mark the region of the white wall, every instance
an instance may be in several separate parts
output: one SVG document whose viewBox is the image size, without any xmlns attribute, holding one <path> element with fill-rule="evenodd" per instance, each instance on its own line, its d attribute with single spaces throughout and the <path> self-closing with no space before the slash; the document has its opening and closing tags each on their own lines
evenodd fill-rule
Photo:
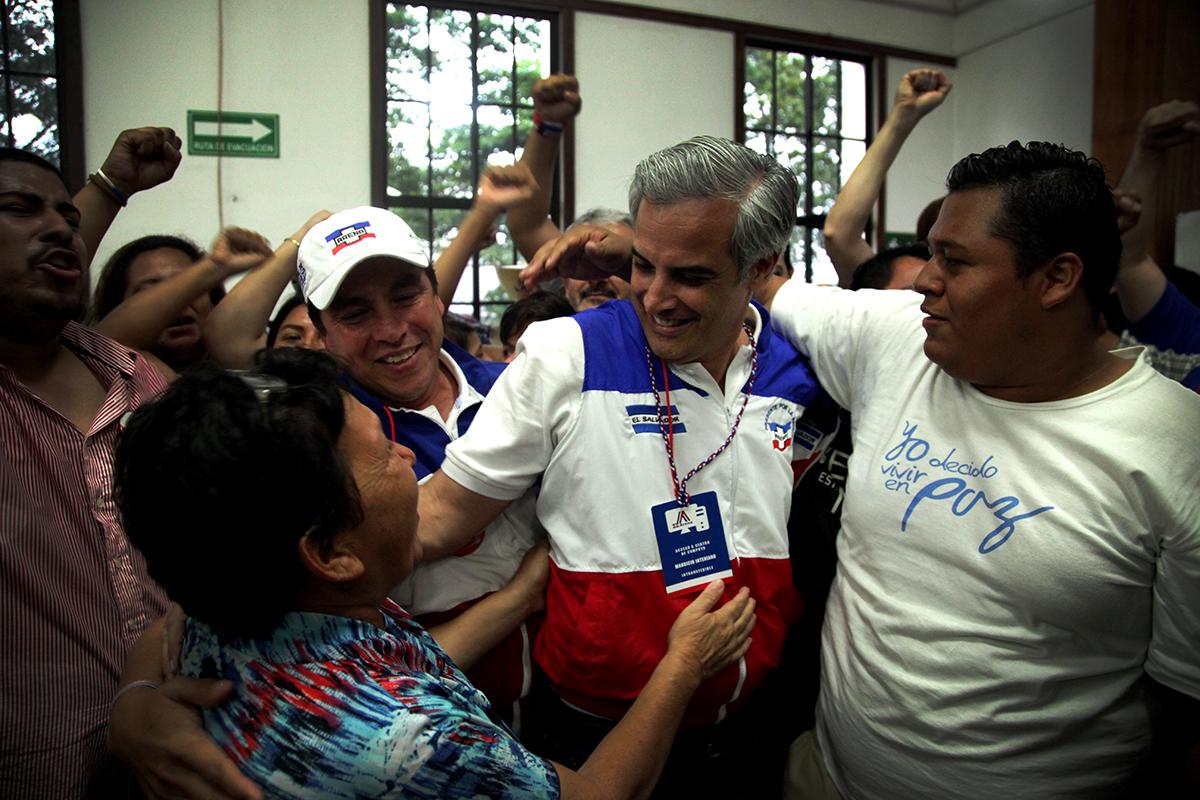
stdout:
<svg viewBox="0 0 1200 800">
<path fill-rule="evenodd" d="M 1092 45 L 1091 0 L 995 0 L 959 17 L 854 0 L 652 0 L 642 4 L 944 53 L 962 51 L 947 104 L 924 120 L 906 145 L 888 181 L 887 230 L 911 230 L 923 204 L 940 193 L 945 173 L 958 156 L 1013 139 L 1045 138 L 1086 150 L 1090 142 Z M 225 3 L 225 109 L 280 113 L 280 159 L 224 158 L 222 167 L 225 222 L 257 228 L 278 242 L 318 208 L 343 208 L 369 201 L 368 38 L 366 0 L 241 0 Z M 636 161 L 654 150 L 701 132 L 732 136 L 734 35 L 726 32 L 584 13 L 576 14 L 576 64 L 586 102 L 577 129 L 577 209 L 598 205 L 625 206 L 628 178 Z M 134 124 L 168 124 L 183 132 L 187 110 L 217 108 L 217 0 L 81 0 L 86 154 L 89 169 L 100 163 L 119 130 Z M 205 245 L 217 229 L 216 158 L 187 155 L 174 182 L 150 194 L 132 199 L 96 257 L 99 264 L 124 241 L 151 232 L 183 232 Z M 887 97 L 911 62 L 889 58 Z"/>
<path fill-rule="evenodd" d="M 733 83 L 734 36 L 728 33 L 590 14 L 576 15 L 576 70 L 586 105 L 576 127 L 576 207 L 579 212 L 596 205 L 627 209 L 628 183 L 637 162 L 650 153 L 699 134 L 733 137 L 734 88 Z"/>
<path fill-rule="evenodd" d="M 954 111 L 954 153 L 964 155 L 1015 140 L 1043 140 L 1090 152 L 1092 123 L 1094 8 L 1089 2 L 997 40 L 976 44 L 976 24 L 988 25 L 972 15 L 964 15 L 961 28 L 972 47 L 959 55 Z M 1017 0 L 981 6 L 975 14 L 994 14 L 1008 6 L 1014 13 L 1030 3 Z"/>
<path fill-rule="evenodd" d="M 924 118 L 906 141 L 886 179 L 885 231 L 915 233 L 917 218 L 927 203 L 943 195 L 945 176 L 960 154 L 954 148 L 955 107 L 960 93 L 970 90 L 962 87 L 959 71 L 940 66 L 954 85 L 944 103 Z M 888 59 L 886 95 L 889 106 L 899 81 L 908 70 L 931 65 L 898 59 Z"/>
<path fill-rule="evenodd" d="M 280 159 L 222 158 L 224 222 L 259 229 L 275 242 L 292 233 L 314 210 L 343 208 L 370 202 L 367 3 L 330 3 L 323 0 L 255 0 L 225 3 L 225 76 L 223 105 L 226 110 L 278 113 L 280 117 Z M 217 108 L 217 0 L 85 0 L 81 3 L 86 157 L 89 170 L 100 164 L 120 130 L 137 125 L 169 125 L 185 140 L 186 110 Z M 147 233 L 182 233 L 206 246 L 217 230 L 217 158 L 186 155 L 173 181 L 133 200 L 121 213 L 94 260 L 98 268 L 117 246 Z"/>
</svg>

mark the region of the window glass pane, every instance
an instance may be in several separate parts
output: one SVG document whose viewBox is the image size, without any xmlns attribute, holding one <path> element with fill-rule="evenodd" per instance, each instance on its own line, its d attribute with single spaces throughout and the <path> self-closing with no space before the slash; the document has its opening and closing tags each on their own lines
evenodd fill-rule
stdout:
<svg viewBox="0 0 1200 800">
<path fill-rule="evenodd" d="M 812 250 L 812 282 L 818 284 L 837 285 L 838 281 L 837 273 L 825 250 L 823 236 L 819 229 L 813 227 L 810 231 Z"/>
<path fill-rule="evenodd" d="M 52 0 L 10 0 L 2 5 L 8 15 L 8 52 L 9 68 L 13 71 L 55 74 L 55 46 L 53 4 Z"/>
<path fill-rule="evenodd" d="M 797 226 L 793 231 L 789 241 L 789 251 L 794 271 L 794 276 L 803 280 L 805 273 L 805 266 L 807 262 L 806 245 L 809 228 Z"/>
<path fill-rule="evenodd" d="M 745 143 L 748 148 L 757 152 L 765 154 L 773 154 L 770 143 L 768 134 L 751 131 L 747 131 L 745 135 Z"/>
<path fill-rule="evenodd" d="M 479 162 L 481 171 L 488 165 L 506 166 L 515 163 L 516 155 L 517 133 L 513 125 L 513 114 L 510 109 L 494 106 L 482 106 L 478 109 L 479 131 Z"/>
<path fill-rule="evenodd" d="M 432 68 L 430 82 L 431 97 L 436 98 L 438 104 L 456 105 L 469 107 L 472 99 L 471 69 L 472 16 L 469 12 L 431 9 L 429 13 L 430 21 L 430 45 L 432 53 Z"/>
<path fill-rule="evenodd" d="M 386 7 L 390 26 L 385 44 L 389 154 L 387 191 L 390 197 L 422 198 L 423 205 L 443 206 L 435 209 L 410 207 L 403 212 L 419 235 L 428 237 L 434 256 L 448 244 L 472 201 L 479 174 L 489 164 L 513 164 L 521 150 L 515 123 L 529 116 L 532 85 L 551 71 L 553 20 L 508 14 L 498 8 L 497 13 L 413 4 L 391 3 Z M 477 314 L 491 286 L 501 291 L 490 265 L 478 277 L 482 283 L 477 291 L 473 265 L 457 286 L 456 302 Z M 501 230 L 498 242 L 487 247 L 477 257 L 485 264 L 512 264 L 518 257 L 508 232 Z"/>
<path fill-rule="evenodd" d="M 837 140 L 827 140 L 819 139 L 814 141 L 813 150 L 813 171 L 812 188 L 813 198 L 812 213 L 826 213 L 832 206 L 840 189 L 840 173 L 839 169 L 840 157 Z"/>
<path fill-rule="evenodd" d="M 842 123 L 841 132 L 842 136 L 865 140 L 867 131 L 866 111 L 867 107 L 866 84 L 866 66 L 858 62 L 842 61 L 842 76 L 841 105 Z"/>
<path fill-rule="evenodd" d="M 778 52 L 776 56 L 776 102 L 778 110 L 774 126 L 778 129 L 793 132 L 804 132 L 807 117 L 805 105 L 805 83 L 807 74 L 806 57 L 802 54 L 786 52 Z"/>
<path fill-rule="evenodd" d="M 389 149 L 387 189 L 389 196 L 426 196 L 429 191 L 428 167 L 429 163 L 429 118 L 427 106 L 423 103 L 405 102 L 388 102 L 388 125 Z"/>
<path fill-rule="evenodd" d="M 512 39 L 513 16 L 480 14 L 478 18 L 480 46 L 476 54 L 479 73 L 479 84 L 478 97 L 480 102 L 495 103 L 510 105 L 515 102 L 513 81 L 514 53 Z"/>
<path fill-rule="evenodd" d="M 431 108 L 431 147 L 433 154 L 433 173 L 432 192 L 434 196 L 472 198 L 475 185 L 473 166 L 470 158 L 463 155 L 472 153 L 471 130 L 472 109 L 469 105 L 461 106 L 435 102 Z"/>
<path fill-rule="evenodd" d="M 430 96 L 428 77 L 429 41 L 427 25 L 428 14 L 426 7 L 389 5 L 387 14 L 386 53 L 388 94 L 390 99 L 428 101 Z"/>
<path fill-rule="evenodd" d="M 54 77 L 34 78 L 13 77 L 11 81 L 12 91 L 12 113 L 10 124 L 15 148 L 33 151 L 55 164 L 59 164 L 57 88 L 57 81 Z"/>
<path fill-rule="evenodd" d="M 780 163 L 790 167 L 797 176 L 801 186 L 800 199 L 797 214 L 805 214 L 804 208 L 805 200 L 803 188 L 805 180 L 806 170 L 805 158 L 807 147 L 803 138 L 778 135 L 774 137 L 774 156 Z"/>
<path fill-rule="evenodd" d="M 496 242 L 480 251 L 478 256 L 480 265 L 487 265 L 487 268 L 498 265 L 505 266 L 517 264 L 519 260 L 514 243 L 508 231 L 506 223 L 502 222 L 496 226 Z"/>
<path fill-rule="evenodd" d="M 430 210 L 422 208 L 393 208 L 392 210 L 406 222 L 412 229 L 417 237 L 423 241 L 426 256 L 429 257 L 430 221 Z"/>
<path fill-rule="evenodd" d="M 517 97 L 518 104 L 532 107 L 531 95 L 534 83 L 543 76 L 551 73 L 550 60 L 550 26 L 548 21 L 536 19 L 519 17 L 515 21 L 516 27 L 515 48 L 518 74 Z"/>
<path fill-rule="evenodd" d="M 813 56 L 812 61 L 813 95 L 813 132 L 837 134 L 839 126 L 839 105 L 840 93 L 838 88 L 839 78 L 839 61 Z"/>
<path fill-rule="evenodd" d="M 849 177 L 865 155 L 866 147 L 865 141 L 843 140 L 840 171 L 841 184 L 844 186 Z"/>
<path fill-rule="evenodd" d="M 745 63 L 744 110 L 746 127 L 762 129 L 771 127 L 772 103 L 771 89 L 772 85 L 772 51 L 758 48 L 747 47 L 745 53 Z"/>
</svg>

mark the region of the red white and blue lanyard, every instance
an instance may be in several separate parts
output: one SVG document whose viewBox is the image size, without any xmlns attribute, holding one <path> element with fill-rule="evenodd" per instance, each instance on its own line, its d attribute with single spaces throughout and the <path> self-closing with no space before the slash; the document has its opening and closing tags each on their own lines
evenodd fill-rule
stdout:
<svg viewBox="0 0 1200 800">
<path fill-rule="evenodd" d="M 743 329 L 748 338 L 751 351 L 751 362 L 750 373 L 742 399 L 741 405 L 737 413 L 728 436 L 720 447 L 704 459 L 681 480 L 678 476 L 674 452 L 673 416 L 671 412 L 669 389 L 669 376 L 665 360 L 659 358 L 662 368 L 666 406 L 665 414 L 657 386 L 652 354 L 648 344 L 645 349 L 651 388 L 654 395 L 659 427 L 666 449 L 676 500 L 682 507 L 690 504 L 691 497 L 686 488 L 688 482 L 727 449 L 737 432 L 757 375 L 757 360 L 758 356 L 755 338 L 749 323 L 743 321 Z"/>
</svg>

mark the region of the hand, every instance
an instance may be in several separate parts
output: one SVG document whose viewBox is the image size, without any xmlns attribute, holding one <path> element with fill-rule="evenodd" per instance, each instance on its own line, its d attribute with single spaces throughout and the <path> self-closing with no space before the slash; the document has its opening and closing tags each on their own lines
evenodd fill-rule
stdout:
<svg viewBox="0 0 1200 800">
<path fill-rule="evenodd" d="M 118 137 L 100 169 L 128 196 L 163 183 L 171 179 L 180 163 L 182 142 L 171 128 L 161 127 L 145 127 L 123 131 Z"/>
<path fill-rule="evenodd" d="M 543 538 L 527 551 L 518 569 L 510 581 L 502 590 L 516 593 L 524 598 L 526 606 L 526 617 L 545 609 L 545 592 L 549 576 L 549 544 Z"/>
<path fill-rule="evenodd" d="M 524 288 L 530 290 L 542 281 L 557 275 L 582 280 L 598 280 L 614 276 L 628 280 L 633 241 L 610 226 L 600 225 L 577 225 L 541 247 L 519 276 L 519 284 Z"/>
<path fill-rule="evenodd" d="M 1200 107 L 1196 102 L 1173 100 L 1148 109 L 1139 124 L 1137 146 L 1144 150 L 1163 150 L 1193 141 L 1200 133 Z"/>
<path fill-rule="evenodd" d="M 942 71 L 931 69 L 916 69 L 908 71 L 901 79 L 894 97 L 892 112 L 904 115 L 915 122 L 942 104 L 952 87 L 951 83 Z"/>
<path fill-rule="evenodd" d="M 580 111 L 582 102 L 577 79 L 573 75 L 555 74 L 537 81 L 532 90 L 532 96 L 535 112 L 547 121 L 565 125 L 570 123 Z"/>
<path fill-rule="evenodd" d="M 244 272 L 257 266 L 272 255 L 273 251 L 268 241 L 262 235 L 244 228 L 227 227 L 218 234 L 207 256 L 226 277 Z"/>
<path fill-rule="evenodd" d="M 166 681 L 159 690 L 140 689 L 127 693 L 114 706 L 109 732 L 109 749 L 132 768 L 145 794 L 151 798 L 181 797 L 194 798 L 239 798 L 259 800 L 262 792 L 243 775 L 202 728 L 198 706 L 215 707 L 226 701 L 233 689 L 232 681 L 177 678 Z"/>
<path fill-rule="evenodd" d="M 484 172 L 477 193 L 476 204 L 499 210 L 507 209 L 520 203 L 527 202 L 534 198 L 539 186 L 528 165 L 521 162 L 508 166 L 491 166 Z"/>
<path fill-rule="evenodd" d="M 744 587 L 719 610 L 713 611 L 724 590 L 724 581 L 716 580 L 707 585 L 697 598 L 679 614 L 668 635 L 668 656 L 674 654 L 691 664 L 702 681 L 708 679 L 739 659 L 747 652 L 751 643 L 750 634 L 756 621 L 754 600 L 750 598 L 748 588 Z"/>
<path fill-rule="evenodd" d="M 290 237 L 298 242 L 302 242 L 304 237 L 311 228 L 317 224 L 332 216 L 331 212 L 327 210 L 319 210 L 307 219 L 295 233 Z"/>
<path fill-rule="evenodd" d="M 1135 227 L 1140 219 L 1142 210 L 1142 200 L 1138 193 L 1131 190 L 1117 188 L 1113 192 L 1118 214 L 1117 220 L 1120 233 L 1123 234 Z"/>
</svg>

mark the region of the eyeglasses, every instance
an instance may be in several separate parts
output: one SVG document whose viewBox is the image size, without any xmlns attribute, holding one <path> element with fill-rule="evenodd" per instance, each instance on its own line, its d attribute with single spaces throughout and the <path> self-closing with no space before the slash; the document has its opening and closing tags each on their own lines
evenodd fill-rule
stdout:
<svg viewBox="0 0 1200 800">
<path fill-rule="evenodd" d="M 255 395 L 261 404 L 266 404 L 272 393 L 280 393 L 285 392 L 291 388 L 287 382 L 278 377 L 245 370 L 229 370 L 230 374 L 240 379 Z"/>
</svg>

